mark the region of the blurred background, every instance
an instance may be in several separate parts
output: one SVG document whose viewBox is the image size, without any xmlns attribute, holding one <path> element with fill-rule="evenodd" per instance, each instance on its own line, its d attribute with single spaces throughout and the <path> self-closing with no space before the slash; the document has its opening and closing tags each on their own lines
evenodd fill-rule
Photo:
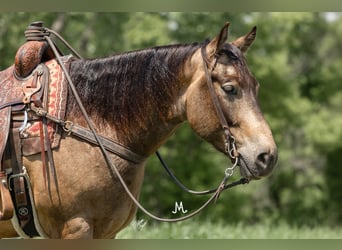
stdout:
<svg viewBox="0 0 342 250">
<path fill-rule="evenodd" d="M 258 28 L 256 41 L 246 55 L 249 67 L 260 83 L 259 101 L 264 114 L 272 129 L 279 151 L 279 160 L 276 168 L 270 177 L 223 192 L 216 204 L 207 209 L 198 216 L 198 220 L 232 224 L 239 223 L 250 225 L 262 222 L 272 224 L 286 223 L 291 226 L 320 226 L 337 227 L 342 225 L 342 15 L 338 13 L 283 12 L 275 13 L 220 13 L 216 12 L 202 13 L 163 12 L 159 13 L 96 13 L 84 12 L 82 13 L 0 13 L 0 71 L 12 65 L 17 48 L 25 42 L 24 31 L 31 22 L 41 20 L 48 27 L 57 31 L 84 57 L 102 57 L 125 51 L 169 44 L 199 42 L 215 36 L 226 21 L 231 22 L 229 40 L 245 34 L 254 26 Z M 184 124 L 159 151 L 172 168 L 177 177 L 189 188 L 200 190 L 216 187 L 222 178 L 225 169 L 229 163 L 228 159 L 213 149 L 210 145 L 194 135 L 188 125 Z M 168 177 L 155 156 L 152 156 L 148 163 L 140 200 L 148 209 L 161 216 L 171 217 L 176 203 L 182 202 L 184 209 L 191 211 L 197 208 L 205 201 L 206 197 L 193 197 L 182 192 Z M 139 211 L 136 217 L 154 223 Z M 234 179 L 240 178 L 236 172 Z"/>
</svg>

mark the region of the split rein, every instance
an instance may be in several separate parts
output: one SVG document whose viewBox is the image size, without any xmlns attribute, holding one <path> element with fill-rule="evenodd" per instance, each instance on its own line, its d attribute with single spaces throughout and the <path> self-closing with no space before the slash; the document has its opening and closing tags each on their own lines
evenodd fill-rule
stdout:
<svg viewBox="0 0 342 250">
<path fill-rule="evenodd" d="M 161 156 L 158 151 L 156 153 L 161 163 L 171 178 L 182 190 L 195 195 L 203 195 L 212 194 L 210 198 L 199 208 L 193 212 L 178 218 L 161 218 L 147 211 L 134 196 L 130 191 L 115 165 L 111 161 L 108 154 L 106 146 L 103 142 L 102 138 L 97 133 L 94 126 L 87 113 L 82 103 L 74 84 L 73 83 L 68 72 L 61 59 L 61 55 L 58 49 L 50 37 L 51 34 L 55 35 L 67 48 L 71 50 L 74 55 L 80 59 L 82 58 L 58 33 L 42 26 L 42 23 L 38 22 L 37 23 L 33 23 L 25 30 L 25 36 L 27 40 L 44 40 L 49 44 L 54 54 L 64 73 L 72 92 L 92 134 L 93 139 L 99 147 L 102 153 L 107 165 L 110 170 L 113 177 L 116 176 L 119 180 L 126 193 L 137 207 L 150 217 L 158 221 L 165 222 L 176 222 L 188 219 L 199 213 L 211 203 L 219 198 L 221 192 L 225 190 L 241 184 L 245 184 L 249 182 L 247 178 L 242 178 L 239 180 L 226 185 L 228 179 L 232 176 L 235 168 L 238 164 L 239 158 L 235 143 L 235 139 L 231 134 L 220 104 L 217 95 L 216 95 L 208 68 L 208 64 L 206 60 L 206 56 L 205 45 L 201 49 L 206 77 L 209 90 L 215 109 L 225 135 L 225 150 L 231 159 L 233 163 L 232 167 L 227 167 L 224 172 L 224 176 L 217 188 L 204 191 L 195 191 L 187 188 L 177 179 Z"/>
</svg>

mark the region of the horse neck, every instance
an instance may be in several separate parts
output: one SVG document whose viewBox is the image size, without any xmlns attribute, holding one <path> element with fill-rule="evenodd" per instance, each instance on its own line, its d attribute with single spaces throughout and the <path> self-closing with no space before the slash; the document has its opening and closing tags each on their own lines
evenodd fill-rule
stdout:
<svg viewBox="0 0 342 250">
<path fill-rule="evenodd" d="M 189 45 L 187 46 L 158 48 L 146 51 L 140 51 L 104 59 L 85 61 L 76 61 L 71 66 L 71 75 L 75 82 L 82 100 L 93 121 L 97 126 L 99 132 L 123 144 L 140 155 L 151 155 L 172 134 L 176 127 L 186 119 L 184 107 L 185 99 L 185 93 L 189 83 L 188 71 L 186 74 L 184 67 L 190 60 L 198 46 Z M 70 113 L 74 117 L 80 117 L 76 102 L 70 98 Z M 84 123 L 84 119 L 78 119 L 77 123 Z"/>
</svg>

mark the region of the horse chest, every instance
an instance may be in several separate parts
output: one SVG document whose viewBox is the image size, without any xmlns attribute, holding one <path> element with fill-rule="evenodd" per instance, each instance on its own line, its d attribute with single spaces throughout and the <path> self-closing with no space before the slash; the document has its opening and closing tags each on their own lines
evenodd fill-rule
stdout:
<svg viewBox="0 0 342 250">
<path fill-rule="evenodd" d="M 45 185 L 41 171 L 40 155 L 36 155 L 31 157 L 25 158 L 24 163 L 32 180 L 32 184 L 39 217 L 42 222 L 42 227 L 48 230 L 54 230 L 51 228 L 57 228 L 61 231 L 66 223 L 74 218 L 83 218 L 92 225 L 94 233 L 100 235 L 112 235 L 130 221 L 134 216 L 136 209 L 119 182 L 110 172 L 97 148 L 80 142 L 74 138 L 67 137 L 66 139 L 62 140 L 60 149 L 54 153 L 54 157 L 55 161 L 59 187 L 59 198 L 54 185 L 51 185 L 52 192 L 49 193 Z M 137 197 L 139 194 L 143 179 L 144 169 L 144 165 L 131 165 L 122 159 L 112 156 L 112 159 L 118 167 L 122 175 L 133 194 Z M 87 152 L 85 155 L 78 152 Z M 51 232 L 51 234 L 56 234 L 56 232 Z"/>
</svg>

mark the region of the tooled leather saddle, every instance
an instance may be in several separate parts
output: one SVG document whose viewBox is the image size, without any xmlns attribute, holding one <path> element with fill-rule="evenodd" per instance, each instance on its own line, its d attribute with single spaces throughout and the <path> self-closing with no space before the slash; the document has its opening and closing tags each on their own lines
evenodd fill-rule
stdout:
<svg viewBox="0 0 342 250">
<path fill-rule="evenodd" d="M 32 206 L 30 198 L 28 195 L 28 184 L 24 174 L 25 170 L 22 165 L 22 156 L 27 156 L 38 153 L 42 153 L 42 159 L 43 165 L 48 161 L 45 157 L 53 148 L 58 147 L 62 132 L 60 126 L 49 120 L 39 117 L 30 108 L 41 108 L 57 119 L 64 119 L 65 115 L 67 92 L 67 85 L 64 74 L 49 45 L 46 41 L 27 41 L 18 50 L 15 57 L 14 65 L 0 72 L 0 220 L 8 220 L 16 217 L 17 224 L 25 231 L 32 232 L 28 235 L 38 235 L 34 228 L 32 217 Z M 66 57 L 62 57 L 63 63 L 68 66 L 71 56 Z"/>
</svg>

